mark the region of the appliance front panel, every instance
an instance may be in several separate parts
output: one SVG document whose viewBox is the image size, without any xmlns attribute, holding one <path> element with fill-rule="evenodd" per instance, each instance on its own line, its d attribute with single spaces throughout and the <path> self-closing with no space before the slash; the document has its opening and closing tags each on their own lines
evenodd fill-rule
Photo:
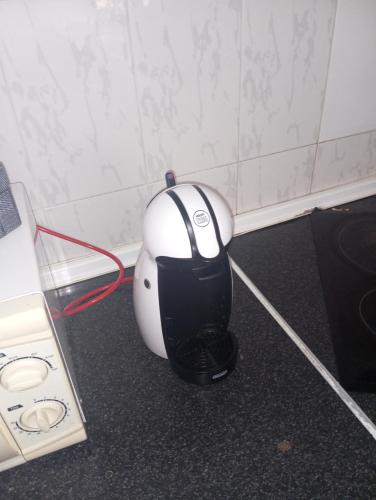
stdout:
<svg viewBox="0 0 376 500">
<path fill-rule="evenodd" d="M 19 464 L 24 463 L 24 459 L 19 448 L 14 440 L 12 436 L 1 417 L 0 418 L 0 471 L 5 470 Z"/>
<path fill-rule="evenodd" d="M 82 421 L 72 389 L 61 357 L 54 338 L 3 349 L 0 353 L 0 413 L 26 459 L 44 454 L 45 447 L 56 449 L 63 447 L 64 440 L 69 436 L 77 434 L 77 442 L 85 438 L 85 434 Z"/>
<path fill-rule="evenodd" d="M 226 330 L 230 319 L 232 299 L 231 271 L 227 255 L 224 251 L 219 258 L 210 260 L 176 259 L 162 257 L 157 259 L 158 267 L 158 282 L 161 322 L 162 320 L 164 339 L 169 357 L 173 356 L 178 345 L 191 337 L 195 337 L 201 328 L 214 325 L 222 330 Z"/>
</svg>

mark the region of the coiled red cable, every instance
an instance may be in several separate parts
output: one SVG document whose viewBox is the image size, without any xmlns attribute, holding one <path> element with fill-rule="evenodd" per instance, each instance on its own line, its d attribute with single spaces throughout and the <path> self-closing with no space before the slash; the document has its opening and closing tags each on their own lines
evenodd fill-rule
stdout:
<svg viewBox="0 0 376 500">
<path fill-rule="evenodd" d="M 114 255 L 107 251 L 89 243 L 80 240 L 63 234 L 53 230 L 37 225 L 37 230 L 81 246 L 102 254 L 112 259 L 117 265 L 119 269 L 119 273 L 117 279 L 114 281 L 101 287 L 95 289 L 74 300 L 66 306 L 62 311 L 55 309 L 52 312 L 53 319 L 70 316 L 83 311 L 104 299 L 115 291 L 121 284 L 133 281 L 133 276 L 125 277 L 125 270 L 121 261 Z"/>
</svg>

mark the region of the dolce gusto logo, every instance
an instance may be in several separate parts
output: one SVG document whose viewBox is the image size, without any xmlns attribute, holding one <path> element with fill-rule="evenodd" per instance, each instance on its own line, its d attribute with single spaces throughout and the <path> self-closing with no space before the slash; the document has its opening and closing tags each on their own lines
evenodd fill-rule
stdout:
<svg viewBox="0 0 376 500">
<path fill-rule="evenodd" d="M 206 211 L 202 210 L 199 210 L 195 212 L 193 216 L 193 220 L 196 225 L 200 227 L 204 227 L 208 225 L 210 221 L 210 219 L 209 215 Z"/>
</svg>

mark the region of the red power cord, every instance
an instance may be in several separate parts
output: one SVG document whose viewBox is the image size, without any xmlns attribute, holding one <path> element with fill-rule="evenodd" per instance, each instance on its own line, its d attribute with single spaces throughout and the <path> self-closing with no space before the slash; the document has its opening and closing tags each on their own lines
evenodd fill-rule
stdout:
<svg viewBox="0 0 376 500">
<path fill-rule="evenodd" d="M 121 284 L 133 281 L 133 276 L 125 277 L 125 270 L 120 260 L 114 255 L 107 251 L 89 243 L 84 242 L 78 239 L 71 237 L 50 229 L 37 225 L 37 230 L 84 247 L 104 255 L 112 259 L 117 265 L 119 269 L 119 273 L 117 279 L 110 283 L 89 292 L 74 300 L 66 306 L 62 311 L 55 309 L 51 312 L 53 319 L 70 316 L 83 311 L 104 299 L 106 297 L 113 293 Z"/>
</svg>

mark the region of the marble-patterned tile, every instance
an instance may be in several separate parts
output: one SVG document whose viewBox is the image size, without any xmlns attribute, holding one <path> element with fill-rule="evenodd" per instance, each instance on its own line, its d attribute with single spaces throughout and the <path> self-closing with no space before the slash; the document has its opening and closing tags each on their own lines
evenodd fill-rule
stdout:
<svg viewBox="0 0 376 500">
<path fill-rule="evenodd" d="M 149 200 L 148 192 L 146 186 L 143 186 L 97 196 L 48 208 L 41 208 L 34 211 L 37 222 L 42 225 L 106 249 L 110 250 L 123 245 L 140 241 L 142 237 L 142 223 L 144 211 Z M 66 261 L 86 256 L 93 253 L 82 247 L 72 244 L 51 236 L 46 235 L 44 239 L 49 263 Z"/>
<path fill-rule="evenodd" d="M 2 60 L 0 55 L 0 162 L 3 162 L 7 169 L 8 174 L 12 182 L 17 182 L 21 176 L 17 175 L 17 165 L 21 162 L 25 163 L 27 161 L 26 154 L 22 140 L 20 136 L 16 120 L 14 118 L 14 114 L 10 97 L 10 90 L 4 77 L 3 66 Z M 1 31 L 0 33 L 0 54 L 1 52 Z"/>
<path fill-rule="evenodd" d="M 211 0 L 129 0 L 129 9 L 133 48 L 135 56 L 135 71 L 143 130 L 147 168 L 152 182 L 160 180 L 165 170 L 172 169 L 179 175 L 227 164 L 237 161 L 238 147 L 238 101 L 240 66 L 240 42 L 241 0 L 225 0 L 218 2 Z"/>
<path fill-rule="evenodd" d="M 336 6 L 336 0 L 291 0 L 262 2 L 258 0 L 246 0 L 244 4 L 242 20 L 242 51 L 241 60 L 242 68 L 240 98 L 240 160 L 247 159 L 310 144 L 317 142 L 324 94 Z"/>
<path fill-rule="evenodd" d="M 232 211 L 235 215 L 236 209 L 237 172 L 237 164 L 233 164 L 224 166 L 183 175 L 176 176 L 176 183 L 197 183 L 206 185 L 218 191 L 227 202 Z M 164 189 L 166 186 L 164 181 L 159 181 L 148 186 L 148 195 L 150 199 Z"/>
<path fill-rule="evenodd" d="M 309 193 L 315 157 L 316 146 L 313 145 L 284 152 L 244 161 L 239 164 L 238 181 L 238 213 L 242 213 L 270 205 L 279 203 L 303 196 Z"/>
<path fill-rule="evenodd" d="M 372 0 L 340 0 L 338 3 L 332 49 L 320 136 L 320 142 L 376 129 L 376 31 L 375 27 L 376 11 L 376 2 Z"/>
<path fill-rule="evenodd" d="M 376 175 L 376 132 L 357 135 L 321 143 L 319 143 L 318 148 L 312 184 L 312 193 L 363 179 L 371 176 Z"/>
<path fill-rule="evenodd" d="M 7 144 L 0 153 L 2 161 L 10 168 L 11 181 L 23 181 L 28 188 L 34 207 L 51 206 L 103 193 L 143 184 L 146 178 L 129 36 L 126 3 L 122 0 L 57 0 L 50 2 L 43 0 L 2 0 L 0 4 L 0 62 L 3 79 L 0 83 L 0 108 L 11 106 L 11 111 L 2 116 L 0 122 L 0 143 Z"/>
<path fill-rule="evenodd" d="M 236 211 L 237 172 L 237 164 L 231 164 L 231 165 L 215 168 L 181 176 L 178 176 L 178 182 L 183 183 L 183 182 L 202 183 L 214 189 L 220 193 L 227 202 L 234 215 Z"/>
</svg>

